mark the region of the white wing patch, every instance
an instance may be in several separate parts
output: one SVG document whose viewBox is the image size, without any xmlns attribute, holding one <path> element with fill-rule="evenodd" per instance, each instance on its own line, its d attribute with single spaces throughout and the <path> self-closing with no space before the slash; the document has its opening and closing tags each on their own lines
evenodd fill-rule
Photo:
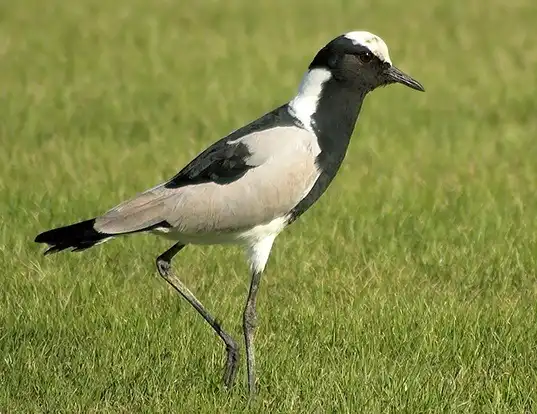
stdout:
<svg viewBox="0 0 537 414">
<path fill-rule="evenodd" d="M 359 44 L 366 47 L 376 56 L 382 61 L 392 64 L 386 43 L 378 36 L 366 31 L 353 31 L 345 34 L 345 37 L 351 40 L 355 44 Z"/>
</svg>

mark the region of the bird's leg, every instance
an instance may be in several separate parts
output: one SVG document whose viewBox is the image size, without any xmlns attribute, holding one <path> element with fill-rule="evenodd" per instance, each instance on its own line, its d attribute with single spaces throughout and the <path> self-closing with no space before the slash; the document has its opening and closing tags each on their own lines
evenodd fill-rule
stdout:
<svg viewBox="0 0 537 414">
<path fill-rule="evenodd" d="M 171 260 L 177 253 L 185 247 L 183 244 L 177 243 L 157 258 L 156 263 L 159 274 L 183 297 L 193 306 L 196 310 L 209 324 L 223 341 L 226 345 L 227 359 L 224 377 L 224 383 L 227 387 L 231 387 L 234 383 L 238 366 L 239 352 L 238 346 L 236 342 L 229 334 L 222 330 L 220 325 L 212 315 L 207 311 L 203 305 L 185 285 L 180 281 L 171 268 Z"/>
<path fill-rule="evenodd" d="M 251 399 L 256 393 L 254 333 L 256 325 L 256 299 L 262 273 L 268 260 L 273 243 L 277 233 L 273 233 L 246 246 L 246 252 L 252 276 L 248 295 L 243 315 L 243 326 L 247 359 L 247 366 L 248 386 Z"/>
<path fill-rule="evenodd" d="M 254 396 L 256 392 L 255 377 L 255 360 L 254 333 L 257 321 L 256 312 L 256 297 L 262 273 L 261 271 L 253 271 L 248 297 L 243 315 L 243 325 L 246 351 L 247 361 L 247 367 L 248 385 L 250 397 Z"/>
</svg>

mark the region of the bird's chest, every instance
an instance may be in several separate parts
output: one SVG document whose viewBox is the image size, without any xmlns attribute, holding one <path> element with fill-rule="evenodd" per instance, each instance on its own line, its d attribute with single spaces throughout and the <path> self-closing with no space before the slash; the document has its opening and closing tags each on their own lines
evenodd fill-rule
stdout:
<svg viewBox="0 0 537 414">
<path fill-rule="evenodd" d="M 315 181 L 303 198 L 293 209 L 290 215 L 290 221 L 294 221 L 317 201 L 327 189 L 335 177 L 344 159 L 348 145 L 348 140 L 341 142 L 324 142 L 319 139 L 319 151 L 316 157 L 315 162 L 317 168 L 318 174 Z"/>
</svg>

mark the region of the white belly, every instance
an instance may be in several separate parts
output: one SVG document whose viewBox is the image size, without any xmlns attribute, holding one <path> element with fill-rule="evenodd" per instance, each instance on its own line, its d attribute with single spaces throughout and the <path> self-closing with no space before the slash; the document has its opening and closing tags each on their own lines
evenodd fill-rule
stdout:
<svg viewBox="0 0 537 414">
<path fill-rule="evenodd" d="M 202 245 L 221 244 L 237 244 L 250 246 L 255 244 L 268 237 L 276 237 L 284 228 L 287 222 L 287 217 L 279 217 L 268 223 L 259 225 L 249 229 L 232 232 L 218 232 L 191 234 L 182 233 L 172 228 L 157 228 L 151 232 L 155 234 L 171 240 L 180 242 L 184 244 L 198 244 Z"/>
</svg>

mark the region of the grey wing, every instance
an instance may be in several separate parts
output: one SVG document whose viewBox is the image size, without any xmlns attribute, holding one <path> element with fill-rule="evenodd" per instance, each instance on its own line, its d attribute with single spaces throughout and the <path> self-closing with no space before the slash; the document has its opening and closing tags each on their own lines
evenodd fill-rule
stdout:
<svg viewBox="0 0 537 414">
<path fill-rule="evenodd" d="M 165 219 L 169 214 L 167 200 L 174 195 L 168 192 L 162 191 L 162 186 L 158 186 L 140 194 L 129 200 L 124 202 L 113 208 L 103 215 L 97 218 L 94 226 L 97 231 L 108 234 L 115 234 L 130 233 L 150 229 L 159 226 L 168 226 Z"/>
<path fill-rule="evenodd" d="M 319 151 L 316 138 L 311 132 L 294 126 L 287 126 L 258 131 L 232 141 L 221 140 L 204 152 L 169 181 L 149 190 L 117 206 L 96 220 L 95 228 L 103 233 L 114 234 L 140 231 L 166 225 L 179 233 L 189 234 L 233 231 L 248 228 L 285 215 L 306 195 L 319 175 L 315 161 Z"/>
</svg>

